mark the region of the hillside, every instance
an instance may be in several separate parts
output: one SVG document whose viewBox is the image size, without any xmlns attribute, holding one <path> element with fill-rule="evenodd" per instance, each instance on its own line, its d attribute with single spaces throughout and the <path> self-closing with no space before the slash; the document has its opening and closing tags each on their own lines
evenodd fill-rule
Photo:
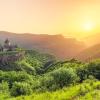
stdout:
<svg viewBox="0 0 100 100">
<path fill-rule="evenodd" d="M 100 98 L 100 60 L 96 60 L 88 63 L 83 63 L 77 60 L 73 59 L 65 61 L 59 61 L 53 56 L 48 54 L 42 53 L 32 50 L 25 50 L 26 53 L 25 53 L 23 58 L 19 60 L 15 61 L 10 61 L 9 63 L 3 64 L 0 61 L 0 100 L 45 100 L 49 99 L 50 100 L 57 100 L 55 99 L 61 100 L 65 100 L 63 99 L 70 100 L 86 100 L 84 99 L 92 100 L 94 97 L 97 100 Z M 11 50 L 9 54 L 14 53 Z"/>
<path fill-rule="evenodd" d="M 85 38 L 84 37 L 84 41 L 88 46 L 92 46 L 100 43 L 100 33 L 96 34 L 89 36 Z"/>
<path fill-rule="evenodd" d="M 48 54 L 42 53 L 36 52 L 38 51 L 29 50 L 25 50 L 26 54 L 25 52 L 24 58 L 23 58 L 19 60 L 8 63 L 6 65 L 2 65 L 2 63 L 0 63 L 0 100 L 48 100 L 46 99 L 53 100 L 57 100 L 55 99 L 61 100 L 65 99 L 66 100 L 76 100 L 81 100 L 88 99 L 88 100 L 96 98 L 95 100 L 98 100 L 100 97 L 100 76 L 100 61 L 99 59 L 88 63 L 83 63 L 74 59 L 69 60 L 65 61 L 57 61 L 54 56 Z M 14 52 L 10 51 L 10 55 L 12 53 Z"/>
<path fill-rule="evenodd" d="M 18 44 L 20 48 L 21 47 L 27 49 L 31 49 L 38 50 L 40 52 L 48 53 L 54 55 L 58 58 L 65 59 L 65 58 L 67 59 L 71 58 L 75 55 L 77 54 L 85 48 L 85 44 L 84 43 L 73 38 L 65 38 L 64 36 L 60 35 L 49 35 L 45 34 L 44 36 L 44 34 L 40 35 L 27 33 L 19 34 L 9 33 L 11 32 L 0 31 L 0 42 L 3 43 L 3 41 L 7 38 L 9 38 L 10 41 L 15 44 Z"/>
<path fill-rule="evenodd" d="M 96 87 L 98 87 L 99 84 L 100 86 L 100 82 L 93 82 L 93 85 L 90 85 L 90 83 L 85 83 L 78 85 L 67 88 L 62 89 L 51 93 L 51 92 L 42 93 L 38 94 L 34 94 L 30 96 L 23 96 L 11 99 L 14 100 L 23 100 L 24 97 L 24 100 L 99 100 L 100 98 L 100 90 Z M 85 89 L 82 89 L 83 88 Z"/>
<path fill-rule="evenodd" d="M 3 62 L 0 63 L 0 70 L 5 71 L 24 71 L 30 74 L 34 74 L 33 75 L 37 73 L 42 73 L 42 69 L 44 69 L 44 65 L 46 68 L 46 64 L 50 65 L 52 63 L 57 60 L 55 58 L 55 57 L 51 55 L 43 53 L 40 53 L 33 50 L 24 50 L 25 54 L 24 52 L 23 57 L 19 55 L 18 59 L 14 59 L 16 60 L 13 59 L 17 56 L 14 55 L 18 52 L 16 51 L 17 52 L 11 51 L 6 52 L 8 53 L 3 52 L 5 53 L 1 52 L 0 55 L 0 57 L 3 57 Z M 22 52 L 20 51 L 19 51 L 20 53 Z M 9 54 L 10 56 L 7 55 Z M 4 60 L 5 58 L 5 62 Z"/>
<path fill-rule="evenodd" d="M 100 44 L 98 44 L 93 46 L 92 46 L 84 50 L 77 55 L 76 58 L 82 61 L 89 61 L 100 58 Z"/>
</svg>

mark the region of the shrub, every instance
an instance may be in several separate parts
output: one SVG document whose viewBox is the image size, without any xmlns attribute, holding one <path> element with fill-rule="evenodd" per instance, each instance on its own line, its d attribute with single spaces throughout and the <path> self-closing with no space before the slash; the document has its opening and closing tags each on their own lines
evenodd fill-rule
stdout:
<svg viewBox="0 0 100 100">
<path fill-rule="evenodd" d="M 23 82 L 25 83 L 21 82 L 23 83 L 17 82 L 15 82 L 12 87 L 11 90 L 11 95 L 14 96 L 24 95 L 28 95 L 32 93 L 32 91 L 31 86 L 27 83 Z"/>
<path fill-rule="evenodd" d="M 83 65 L 82 65 L 78 68 L 76 68 L 77 76 L 79 76 L 80 80 L 81 83 L 82 81 L 87 79 L 88 77 L 89 72 L 88 72 L 87 68 L 87 64 Z"/>
<path fill-rule="evenodd" d="M 55 70 L 55 71 L 51 73 L 51 75 L 54 79 L 55 84 L 59 84 L 57 85 L 62 88 L 64 86 L 66 86 L 72 84 L 77 81 L 78 78 L 75 72 L 72 68 L 61 68 L 57 70 Z"/>
<path fill-rule="evenodd" d="M 3 93 L 4 94 L 9 92 L 9 86 L 7 82 L 2 81 L 2 83 L 0 83 L 0 93 Z"/>
<path fill-rule="evenodd" d="M 49 90 L 55 90 L 55 86 L 53 89 L 52 86 L 52 85 L 56 84 L 54 82 L 54 78 L 52 76 L 48 75 L 46 76 L 44 76 L 44 77 L 40 79 L 40 86 L 38 90 L 38 91 L 42 91 L 42 92 L 47 90 L 51 91 Z"/>
<path fill-rule="evenodd" d="M 31 75 L 30 75 L 25 72 L 18 72 L 12 71 L 6 72 L 0 71 L 0 82 L 5 81 L 7 81 L 9 84 L 10 89 L 11 88 L 13 83 L 16 81 L 19 82 L 23 82 L 32 83 L 32 79 L 33 80 Z"/>
<path fill-rule="evenodd" d="M 90 63 L 89 62 L 87 69 L 89 74 L 94 76 L 96 78 L 100 80 L 100 61 L 96 60 L 98 61 L 94 61 Z"/>
<path fill-rule="evenodd" d="M 48 72 L 50 73 L 43 75 L 45 76 L 41 78 L 40 81 L 40 87 L 39 85 L 40 89 L 41 92 L 41 90 L 42 88 L 42 91 L 49 90 L 49 91 L 54 90 L 61 88 L 64 88 L 62 87 L 70 85 L 74 83 L 78 80 L 78 78 L 75 71 L 71 68 L 59 68 L 59 69 L 52 71 L 54 72 Z"/>
</svg>

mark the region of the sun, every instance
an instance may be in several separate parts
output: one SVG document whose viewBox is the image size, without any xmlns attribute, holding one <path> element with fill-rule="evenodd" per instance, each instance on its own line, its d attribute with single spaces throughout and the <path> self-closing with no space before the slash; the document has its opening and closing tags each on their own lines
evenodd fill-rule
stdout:
<svg viewBox="0 0 100 100">
<path fill-rule="evenodd" d="M 87 31 L 92 31 L 94 27 L 94 23 L 90 22 L 85 22 L 83 26 L 84 30 Z"/>
</svg>

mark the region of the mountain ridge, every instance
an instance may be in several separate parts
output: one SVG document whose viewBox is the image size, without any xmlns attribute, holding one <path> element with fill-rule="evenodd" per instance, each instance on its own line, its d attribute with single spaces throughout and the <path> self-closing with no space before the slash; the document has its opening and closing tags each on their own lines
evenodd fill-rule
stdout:
<svg viewBox="0 0 100 100">
<path fill-rule="evenodd" d="M 100 44 L 95 44 L 97 45 L 94 45 L 90 47 L 87 48 L 81 52 L 76 56 L 76 58 L 82 61 L 90 61 L 95 59 L 99 59 L 100 57 Z"/>
<path fill-rule="evenodd" d="M 61 34 L 55 35 L 42 34 L 38 34 L 22 33 L 20 34 L 3 31 L 0 31 L 0 43 L 3 43 L 4 39 L 8 38 L 9 40 L 15 44 L 17 44 L 21 47 L 27 49 L 34 49 L 39 51 L 40 52 L 49 53 L 56 56 L 60 59 L 69 59 L 73 57 L 73 56 L 77 54 L 85 48 L 85 44 L 81 41 L 79 41 L 74 38 L 66 38 L 62 35 Z"/>
</svg>

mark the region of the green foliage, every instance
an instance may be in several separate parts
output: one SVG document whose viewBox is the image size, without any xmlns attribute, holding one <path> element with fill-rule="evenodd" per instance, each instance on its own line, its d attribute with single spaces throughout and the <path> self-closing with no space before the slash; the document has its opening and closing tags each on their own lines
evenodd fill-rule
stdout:
<svg viewBox="0 0 100 100">
<path fill-rule="evenodd" d="M 78 81 L 78 78 L 76 73 L 74 69 L 70 68 L 66 69 L 68 68 L 62 68 L 64 67 L 57 69 L 53 71 L 43 75 L 43 76 L 38 79 L 39 83 L 37 86 L 37 90 L 39 91 L 43 91 L 41 92 L 46 91 L 52 91 L 65 87 L 63 86 L 67 86 L 73 84 L 77 81 Z M 36 88 L 35 86 L 34 88 Z"/>
<path fill-rule="evenodd" d="M 94 76 L 96 78 L 100 80 L 100 60 L 95 60 L 97 61 L 90 62 L 87 67 L 87 69 L 89 73 L 90 74 Z"/>
<path fill-rule="evenodd" d="M 61 88 L 65 86 L 69 85 L 75 82 L 76 82 L 76 81 L 78 78 L 75 72 L 72 68 L 61 68 L 59 69 L 52 72 L 51 71 L 51 75 L 54 79 L 56 85 L 58 85 L 58 87 L 62 87 Z"/>
<path fill-rule="evenodd" d="M 37 74 L 41 74 L 45 72 L 47 66 L 48 67 L 50 65 L 46 66 L 45 65 L 45 64 L 51 61 L 54 62 L 56 61 L 55 57 L 51 55 L 47 54 L 38 53 L 38 52 L 31 50 L 27 50 L 26 53 L 25 61 L 29 63 L 31 66 L 35 68 Z"/>
<path fill-rule="evenodd" d="M 55 57 L 51 55 L 47 54 L 42 54 L 38 52 L 31 50 L 19 50 L 15 51 L 3 52 L 0 52 L 0 56 L 4 55 L 8 55 L 15 56 L 16 54 L 22 52 L 20 51 L 25 51 L 25 53 L 24 58 L 17 61 L 7 62 L 6 64 L 2 64 L 1 62 L 0 66 L 0 70 L 7 71 L 26 71 L 28 73 L 33 75 L 38 74 L 44 73 L 46 68 L 44 68 L 44 66 L 47 62 L 54 61 L 55 61 Z"/>
<path fill-rule="evenodd" d="M 64 61 L 60 61 L 53 64 L 52 64 L 48 70 L 48 72 L 49 72 L 62 67 L 67 68 L 78 68 L 82 65 L 84 65 L 82 63 L 77 61 L 78 60 L 71 59 L 73 60 Z"/>
<path fill-rule="evenodd" d="M 6 82 L 2 81 L 2 83 L 0 83 L 0 93 L 7 94 L 5 93 L 9 93 L 9 84 Z"/>
<path fill-rule="evenodd" d="M 81 66 L 76 68 L 77 75 L 80 77 L 80 82 L 81 82 L 86 79 L 88 78 L 88 71 L 86 67 L 87 67 L 87 64 L 83 65 L 81 65 Z"/>
<path fill-rule="evenodd" d="M 32 76 L 31 76 L 28 74 L 24 72 L 13 72 L 15 71 L 10 72 L 6 72 L 0 71 L 0 82 L 4 81 L 8 82 L 10 89 L 12 86 L 12 85 L 15 81 L 18 82 L 23 82 L 32 83 L 33 79 Z"/>
<path fill-rule="evenodd" d="M 100 80 L 100 60 L 92 61 L 88 63 L 82 63 L 74 59 L 73 59 L 66 61 L 61 61 L 57 62 L 55 58 L 53 56 L 46 54 L 42 54 L 32 50 L 26 50 L 26 54 L 25 54 L 24 58 L 19 61 L 12 62 L 5 64 L 0 64 L 0 100 L 10 100 L 11 97 L 11 100 L 36 100 L 56 100 L 54 99 L 61 100 L 83 100 L 87 99 L 88 100 L 93 100 L 89 98 L 96 98 L 95 95 L 95 93 L 98 99 L 99 98 L 100 90 L 100 81 L 97 80 Z M 11 96 L 30 95 L 31 93 L 33 93 L 33 95 L 31 96 L 23 96 L 16 98 L 12 99 L 14 98 Z M 16 53 L 14 52 L 10 52 L 9 55 L 12 54 Z"/>
<path fill-rule="evenodd" d="M 12 87 L 11 90 L 11 95 L 14 96 L 24 95 L 28 95 L 32 93 L 32 90 L 30 84 L 22 82 L 23 83 L 19 82 L 15 82 Z"/>
<path fill-rule="evenodd" d="M 99 100 L 100 98 L 100 90 L 96 88 L 94 88 L 99 86 L 96 84 L 100 84 L 100 81 L 93 81 L 90 80 L 87 84 L 86 82 L 78 85 L 72 86 L 65 88 L 52 92 L 48 92 L 36 94 L 34 93 L 30 96 L 22 96 L 12 99 L 13 100 L 24 100 L 22 99 L 27 100 Z M 92 85 L 91 83 L 92 82 Z M 94 86 L 95 84 L 95 87 Z"/>
<path fill-rule="evenodd" d="M 79 66 L 81 67 L 76 68 L 77 73 L 80 78 L 80 80 L 81 82 L 86 79 L 89 78 L 90 74 L 91 75 L 96 78 L 100 80 L 100 60 L 95 60 L 97 61 L 93 61 L 89 63 Z"/>
<path fill-rule="evenodd" d="M 36 72 L 35 68 L 30 65 L 30 63 L 29 63 L 24 60 L 23 60 L 19 62 L 16 62 L 16 65 L 19 65 L 17 66 L 21 68 L 21 71 L 25 71 L 30 74 L 35 75 L 36 73 Z"/>
<path fill-rule="evenodd" d="M 0 56 L 3 55 L 14 55 L 20 52 L 18 51 L 9 51 L 5 52 L 0 52 Z"/>
<path fill-rule="evenodd" d="M 0 84 L 0 100 L 5 100 L 9 98 L 10 97 L 9 88 L 9 84 L 6 82 L 2 81 Z"/>
</svg>

